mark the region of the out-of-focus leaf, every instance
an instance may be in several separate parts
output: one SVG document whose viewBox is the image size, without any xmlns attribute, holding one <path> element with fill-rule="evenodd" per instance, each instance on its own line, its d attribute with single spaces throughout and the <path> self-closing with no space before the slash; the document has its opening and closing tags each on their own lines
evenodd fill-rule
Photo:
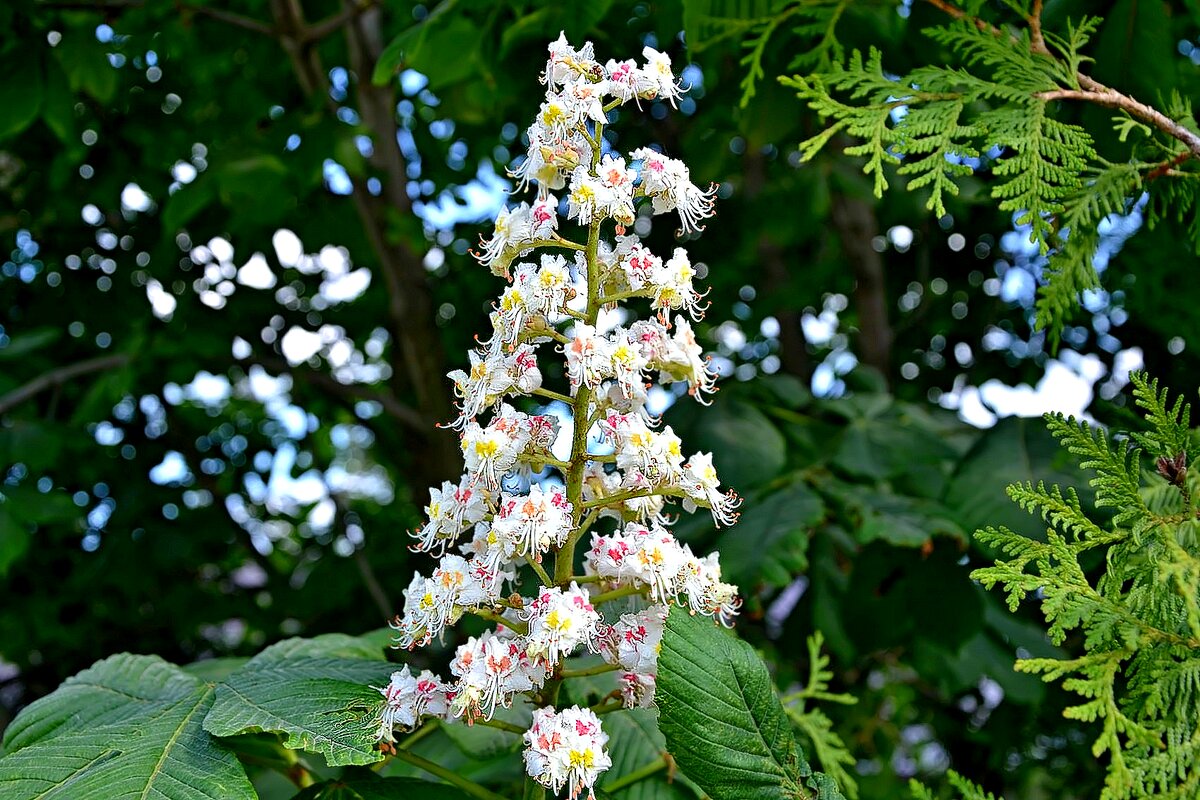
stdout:
<svg viewBox="0 0 1200 800">
<path fill-rule="evenodd" d="M 4 504 L 0 504 L 0 577 L 4 577 L 11 565 L 21 558 L 28 548 L 30 537 L 27 526 L 7 509 Z"/>
<path fill-rule="evenodd" d="M 13 360 L 24 357 L 45 347 L 59 340 L 64 332 L 60 328 L 50 327 L 43 327 L 28 331 L 12 338 L 7 345 L 0 349 L 0 360 Z"/>
<path fill-rule="evenodd" d="M 108 61 L 105 48 L 87 28 L 67 31 L 54 50 L 69 81 L 71 89 L 76 92 L 86 93 L 103 106 L 113 103 L 118 87 L 118 72 Z"/>
<path fill-rule="evenodd" d="M 292 800 L 466 800 L 469 796 L 458 789 L 449 785 L 415 778 L 380 777 L 367 770 L 353 772 L 353 776 L 324 782 L 307 788 L 295 796 Z"/>
<path fill-rule="evenodd" d="M 719 540 L 723 574 L 726 580 L 746 586 L 762 583 L 772 586 L 783 586 L 807 569 L 807 548 L 811 528 L 823 518 L 824 506 L 819 496 L 801 480 L 797 479 L 748 503 L 737 526 Z"/>
<path fill-rule="evenodd" d="M 962 460 L 946 489 L 944 501 L 965 529 L 972 530 L 989 525 L 1007 527 L 1016 531 L 1037 532 L 1041 526 L 1008 498 L 1005 488 L 1008 484 L 1027 481 L 1076 487 L 1085 506 L 1090 505 L 1092 493 L 1087 484 L 1087 476 L 1077 469 L 1069 456 L 1056 442 L 1040 418 L 1009 417 L 1001 420 L 984 434 Z"/>
<path fill-rule="evenodd" d="M 9 464 L 24 463 L 29 470 L 36 471 L 49 468 L 55 464 L 64 443 L 62 433 L 44 424 L 23 419 L 14 419 L 6 427 L 0 428 L 0 463 Z M 4 489 L 0 489 L 0 494 L 6 493 Z"/>
<path fill-rule="evenodd" d="M 41 111 L 43 120 L 64 145 L 75 146 L 78 140 L 75 111 L 75 98 L 71 90 L 68 77 L 58 62 L 50 58 L 46 63 L 46 70 L 44 90 L 44 98 Z"/>
<path fill-rule="evenodd" d="M 1168 4 L 1154 0 L 1118 0 L 1105 15 L 1105 19 L 1096 41 L 1094 51 L 1095 65 L 1092 72 L 1098 79 L 1155 106 L 1178 87 L 1177 53 L 1168 11 Z"/>
<path fill-rule="evenodd" d="M 43 102 L 43 71 L 39 53 L 31 48 L 15 48 L 0 58 L 0 74 L 3 78 L 0 82 L 0 140 L 6 139 L 24 130 L 39 116 Z"/>
<path fill-rule="evenodd" d="M 742 400 L 717 401 L 701 413 L 693 409 L 685 410 L 688 430 L 685 439 L 689 451 L 712 451 L 714 464 L 724 485 L 730 486 L 744 494 L 754 487 L 778 475 L 786 462 L 786 441 L 776 426 L 757 408 Z"/>
</svg>

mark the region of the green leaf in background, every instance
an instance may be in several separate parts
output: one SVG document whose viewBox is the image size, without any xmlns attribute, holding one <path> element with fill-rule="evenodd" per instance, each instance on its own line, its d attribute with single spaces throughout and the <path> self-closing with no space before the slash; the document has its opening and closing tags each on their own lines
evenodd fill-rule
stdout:
<svg viewBox="0 0 1200 800">
<path fill-rule="evenodd" d="M 412 778 L 383 778 L 367 770 L 355 770 L 352 775 L 341 779 L 328 781 L 308 788 L 296 795 L 292 800 L 465 800 L 468 795 L 448 785 Z"/>
<path fill-rule="evenodd" d="M 60 339 L 65 331 L 60 329 L 50 326 L 46 326 L 33 329 L 12 338 L 7 345 L 0 349 L 0 360 L 11 360 L 20 358 L 44 348 Z"/>
<path fill-rule="evenodd" d="M 1141 101 L 1156 105 L 1178 87 L 1178 71 L 1174 60 L 1176 43 L 1172 36 L 1167 4 L 1153 0 L 1119 0 L 1106 14 L 1093 52 L 1096 62 L 1092 72 L 1098 79 L 1117 89 L 1131 94 Z"/>
<path fill-rule="evenodd" d="M 6 800 L 92 798 L 158 798 L 162 800 L 254 800 L 256 794 L 235 756 L 202 730 L 201 722 L 213 701 L 214 688 L 156 657 L 122 654 L 111 657 L 67 680 L 57 691 L 27 707 L 6 730 L 0 762 L 0 795 Z"/>
<path fill-rule="evenodd" d="M 608 750 L 613 763 L 601 780 L 600 788 L 655 761 L 666 751 L 666 742 L 657 725 L 655 711 L 646 709 L 632 709 L 606 715 L 603 719 L 604 730 L 609 736 Z M 608 795 L 616 800 L 685 800 L 698 796 L 679 779 L 669 783 L 664 772 Z"/>
<path fill-rule="evenodd" d="M 786 461 L 786 440 L 777 427 L 756 407 L 740 400 L 731 400 L 715 402 L 711 407 L 699 409 L 685 407 L 678 410 L 677 417 L 687 430 L 679 433 L 688 445 L 688 451 L 712 451 L 715 465 L 724 483 L 742 493 L 777 476 L 783 468 Z"/>
<path fill-rule="evenodd" d="M 1008 498 L 1005 487 L 1011 483 L 1040 481 L 1078 487 L 1083 505 L 1088 508 L 1092 502 L 1092 493 L 1087 484 L 1087 477 L 1077 469 L 1047 430 L 1041 419 L 1009 417 L 1001 420 L 983 435 L 963 459 L 947 487 L 943 502 L 953 511 L 964 529 L 973 530 L 990 525 L 1007 527 L 1012 530 L 1036 532 L 1042 527 Z"/>
<path fill-rule="evenodd" d="M 750 646 L 707 619 L 689 615 L 685 609 L 673 608 L 668 618 L 658 665 L 657 703 L 660 713 L 659 724 L 670 750 L 682 770 L 715 800 L 826 798 L 842 798 L 836 788 L 814 791 L 819 784 L 795 741 L 788 720 L 764 663 Z"/>
<path fill-rule="evenodd" d="M 4 577 L 7 573 L 9 567 L 24 555 L 29 546 L 30 536 L 26 525 L 7 509 L 0 505 L 0 577 Z"/>
<path fill-rule="evenodd" d="M 54 49 L 73 91 L 86 93 L 103 106 L 111 105 L 116 97 L 119 81 L 118 71 L 108 62 L 106 47 L 96 39 L 92 29 L 82 28 L 64 32 L 62 39 Z"/>
<path fill-rule="evenodd" d="M 824 506 L 819 496 L 799 478 L 747 505 L 735 529 L 719 540 L 723 574 L 727 580 L 747 587 L 761 583 L 773 586 L 785 586 L 798 574 L 805 572 L 808 564 L 807 551 L 811 528 L 821 520 L 824 514 Z"/>
<path fill-rule="evenodd" d="M 331 766 L 371 764 L 383 758 L 376 748 L 374 720 L 382 705 L 382 696 L 370 686 L 384 686 L 397 666 L 382 660 L 382 653 L 371 643 L 337 633 L 312 639 L 290 639 L 268 648 L 231 674 L 217 689 L 217 698 L 203 723 L 206 731 L 218 736 L 230 736 L 259 731 L 281 734 L 285 747 L 322 754 Z"/>
<path fill-rule="evenodd" d="M 43 75 L 42 66 L 38 52 L 32 49 L 18 48 L 0 56 L 0 73 L 4 76 L 0 83 L 0 141 L 25 130 L 38 116 L 43 102 Z"/>
<path fill-rule="evenodd" d="M 386 84 L 399 70 L 409 68 L 425 74 L 429 78 L 431 90 L 437 91 L 481 72 L 480 49 L 487 31 L 485 26 L 463 15 L 455 6 L 470 3 L 447 2 L 441 4 L 421 22 L 407 29 L 389 43 L 380 56 L 373 75 L 373 81 L 380 85 Z M 455 58 L 445 58 L 448 53 L 456 54 Z"/>
</svg>

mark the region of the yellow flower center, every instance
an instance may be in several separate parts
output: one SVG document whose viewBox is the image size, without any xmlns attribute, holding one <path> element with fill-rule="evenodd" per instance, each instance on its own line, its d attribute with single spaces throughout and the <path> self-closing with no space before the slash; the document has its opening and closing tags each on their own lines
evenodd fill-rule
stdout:
<svg viewBox="0 0 1200 800">
<path fill-rule="evenodd" d="M 571 767 L 576 768 L 581 767 L 587 769 L 593 768 L 594 764 L 594 752 L 590 748 L 585 750 L 571 750 L 569 755 Z"/>
</svg>

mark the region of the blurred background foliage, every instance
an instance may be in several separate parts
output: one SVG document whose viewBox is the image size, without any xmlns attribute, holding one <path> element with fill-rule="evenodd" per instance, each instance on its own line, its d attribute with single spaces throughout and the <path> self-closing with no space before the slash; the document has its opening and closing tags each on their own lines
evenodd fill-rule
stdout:
<svg viewBox="0 0 1200 800">
<path fill-rule="evenodd" d="M 698 551 L 714 546 L 749 601 L 739 630 L 765 654 L 783 690 L 805 680 L 810 664 L 805 637 L 819 629 L 832 656 L 833 690 L 853 693 L 860 702 L 826 709 L 853 755 L 861 797 L 896 797 L 910 776 L 937 781 L 949 766 L 1019 798 L 1093 797 L 1100 779 L 1079 726 L 1061 718 L 1064 696 L 1011 668 L 1014 657 L 1051 651 L 1032 615 L 1013 617 L 966 576 L 988 557 L 969 537 L 983 523 L 1037 531 L 1002 491 L 1014 479 L 1081 484 L 1033 415 L 1052 408 L 1123 421 L 1127 371 L 1143 363 L 1169 386 L 1192 386 L 1200 333 L 1186 274 L 1196 243 L 1168 221 L 1144 231 L 1139 207 L 1105 221 L 1097 261 L 1105 289 L 1087 294 L 1055 355 L 1029 323 L 1043 260 L 981 190 L 968 185 L 940 220 L 925 211 L 921 196 L 895 192 L 876 202 L 857 162 L 833 149 L 802 166 L 795 146 L 820 124 L 774 77 L 832 58 L 830 30 L 844 48 L 879 46 L 898 74 L 940 57 L 918 30 L 945 18 L 927 2 L 638 2 L 283 0 L 9 2 L 0 7 L 0 241 L 0 714 L 0 722 L 94 660 L 118 651 L 155 652 L 174 662 L 250 654 L 285 635 L 372 631 L 394 612 L 414 567 L 404 531 L 417 525 L 430 483 L 458 474 L 455 434 L 434 426 L 451 418 L 447 371 L 461 366 L 500 286 L 467 253 L 504 200 L 505 168 L 524 152 L 519 136 L 538 103 L 545 43 L 559 35 L 594 41 L 601 57 L 635 57 L 647 43 L 667 52 L 692 90 L 675 114 L 657 104 L 619 126 L 621 149 L 656 142 L 720 188 L 720 213 L 691 252 L 714 289 L 700 336 L 726 377 L 712 410 L 680 402 L 666 416 L 692 449 L 712 450 L 725 480 L 748 498 L 740 526 L 719 539 L 701 517 L 680 526 Z M 1047 1 L 1048 28 L 1089 12 L 1107 19 L 1090 51 L 1096 76 L 1151 103 L 1173 90 L 1195 100 L 1200 56 L 1200 3 Z M 760 43 L 763 72 L 746 103 L 744 56 Z M 799 4 L 822 12 L 785 21 L 763 41 L 763 24 Z M 1108 116 L 1079 108 L 1078 117 L 1103 147 Z M 671 223 L 638 222 L 660 250 L 672 245 Z M 466 755 L 495 742 L 452 741 Z"/>
</svg>

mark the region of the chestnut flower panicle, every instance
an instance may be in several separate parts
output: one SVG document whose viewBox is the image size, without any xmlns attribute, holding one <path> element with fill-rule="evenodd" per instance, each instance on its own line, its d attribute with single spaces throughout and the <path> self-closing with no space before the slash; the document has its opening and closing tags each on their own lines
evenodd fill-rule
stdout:
<svg viewBox="0 0 1200 800">
<path fill-rule="evenodd" d="M 403 668 L 382 689 L 376 736 L 384 744 L 433 715 L 449 723 L 492 724 L 511 731 L 523 701 L 536 703 L 523 743 L 528 779 L 573 799 L 592 798 L 598 778 L 612 763 L 598 711 L 646 707 L 654 703 L 658 657 L 670 605 L 731 625 L 740 607 L 737 587 L 723 581 L 716 554 L 700 558 L 670 532 L 674 503 L 689 511 L 706 508 L 719 526 L 736 523 L 740 498 L 722 487 L 709 453 L 687 453 L 680 438 L 649 410 L 652 384 L 680 383 L 701 403 L 715 390 L 715 376 L 691 325 L 705 314 L 704 291 L 694 283 L 702 272 L 684 247 L 656 255 L 631 229 L 641 215 L 677 213 L 681 234 L 695 235 L 713 213 L 715 188 L 699 188 L 684 162 L 647 147 L 622 155 L 603 136 L 610 112 L 620 106 L 677 101 L 684 90 L 666 54 L 647 46 L 641 60 L 597 60 L 590 42 L 577 49 L 562 36 L 550 45 L 542 81 L 547 93 L 526 133 L 527 151 L 512 173 L 519 192 L 536 185 L 536 196 L 499 211 L 492 233 L 472 255 L 507 283 L 490 312 L 491 333 L 467 354 L 468 368 L 449 372 L 460 413 L 448 426 L 459 435 L 465 474 L 430 490 L 425 522 L 412 533 L 414 549 L 440 558 L 431 574 L 416 573 L 404 593 L 403 613 L 392 622 L 397 646 L 412 649 L 442 638 L 468 612 L 495 623 L 495 628 L 456 642 L 448 680 Z M 562 681 L 611 670 L 619 703 L 585 708 L 558 705 Z M 570 659 L 583 652 L 599 653 L 604 663 L 572 669 Z M 543 371 L 538 358 L 557 354 L 563 364 Z M 609 312 L 623 305 L 631 312 L 616 325 Z M 605 605 L 621 597 L 624 611 L 605 615 Z M 583 236 L 570 237 L 566 222 L 583 226 Z M 579 568 L 576 545 L 589 542 Z"/>
</svg>

